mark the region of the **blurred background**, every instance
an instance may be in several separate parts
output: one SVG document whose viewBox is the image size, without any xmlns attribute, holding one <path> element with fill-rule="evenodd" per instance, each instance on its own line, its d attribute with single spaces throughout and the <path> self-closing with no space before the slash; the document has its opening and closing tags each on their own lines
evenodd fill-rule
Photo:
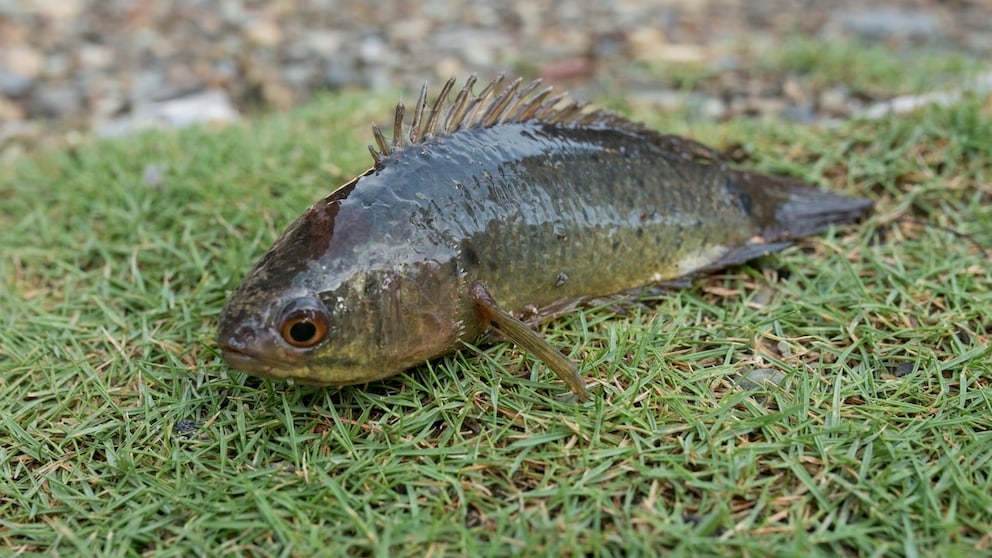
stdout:
<svg viewBox="0 0 992 558">
<path fill-rule="evenodd" d="M 691 107 L 696 117 L 719 120 L 744 115 L 771 116 L 807 121 L 848 116 L 894 93 L 844 82 L 842 73 L 834 79 L 809 79 L 802 74 L 803 57 L 817 57 L 832 45 L 843 45 L 853 65 L 864 49 L 881 48 L 908 57 L 946 53 L 981 60 L 992 54 L 992 1 L 956 0 L 859 1 L 748 0 L 514 0 L 496 3 L 490 0 L 260 0 L 0 0 L 0 157 L 65 140 L 66 132 L 91 132 L 99 136 L 121 136 L 152 125 L 179 126 L 194 122 L 226 122 L 258 112 L 290 109 L 322 91 L 351 88 L 415 91 L 425 80 L 439 86 L 447 77 L 478 73 L 483 80 L 501 73 L 543 78 L 584 98 L 612 95 L 669 109 Z M 788 54 L 793 59 L 769 71 L 761 60 Z M 915 76 L 938 84 L 940 76 Z"/>
</svg>

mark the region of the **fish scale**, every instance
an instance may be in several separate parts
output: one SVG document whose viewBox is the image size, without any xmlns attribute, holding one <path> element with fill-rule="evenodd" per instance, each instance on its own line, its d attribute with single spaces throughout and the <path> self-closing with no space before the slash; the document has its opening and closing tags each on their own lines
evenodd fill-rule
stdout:
<svg viewBox="0 0 992 558">
<path fill-rule="evenodd" d="M 277 241 L 230 298 L 221 314 L 218 339 L 224 359 L 232 366 L 260 376 L 316 385 L 346 385 L 384 378 L 460 348 L 493 329 L 546 363 L 583 399 L 589 395 L 575 365 L 519 320 L 519 315 L 567 307 L 574 302 L 677 279 L 745 261 L 786 247 L 796 238 L 856 219 L 871 207 L 870 202 L 817 189 L 795 180 L 730 169 L 712 149 L 691 140 L 662 134 L 608 112 L 588 108 L 517 80 L 497 94 L 499 79 L 473 96 L 473 77 L 447 106 L 454 82 L 449 81 L 429 110 L 424 89 L 413 111 L 408 139 L 404 133 L 405 108 L 397 106 L 392 140 L 374 127 L 373 168 L 313 204 Z"/>
</svg>

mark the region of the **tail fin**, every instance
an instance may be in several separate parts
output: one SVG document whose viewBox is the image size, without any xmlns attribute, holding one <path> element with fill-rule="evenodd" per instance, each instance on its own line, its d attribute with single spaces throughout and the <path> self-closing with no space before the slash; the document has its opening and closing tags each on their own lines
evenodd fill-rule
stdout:
<svg viewBox="0 0 992 558">
<path fill-rule="evenodd" d="M 750 200 L 750 209 L 752 216 L 758 224 L 765 242 L 798 238 L 819 233 L 833 224 L 842 224 L 856 221 L 874 205 L 870 200 L 847 196 L 819 189 L 797 180 L 734 170 L 732 175 L 745 198 Z"/>
</svg>

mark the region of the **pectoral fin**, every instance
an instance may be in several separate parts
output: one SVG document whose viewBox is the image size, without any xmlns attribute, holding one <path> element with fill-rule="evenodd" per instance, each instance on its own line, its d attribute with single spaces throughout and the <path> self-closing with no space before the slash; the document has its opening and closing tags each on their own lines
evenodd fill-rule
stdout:
<svg viewBox="0 0 992 558">
<path fill-rule="evenodd" d="M 586 386 L 573 363 L 523 322 L 498 306 L 492 295 L 481 282 L 474 282 L 471 288 L 472 297 L 483 320 L 496 329 L 506 338 L 534 356 L 554 371 L 571 389 L 581 402 L 587 400 L 589 396 Z"/>
</svg>

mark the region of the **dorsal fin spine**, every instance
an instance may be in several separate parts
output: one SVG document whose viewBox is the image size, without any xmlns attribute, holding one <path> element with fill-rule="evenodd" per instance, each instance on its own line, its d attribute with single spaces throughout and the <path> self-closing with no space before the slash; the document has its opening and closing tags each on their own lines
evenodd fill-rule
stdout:
<svg viewBox="0 0 992 558">
<path fill-rule="evenodd" d="M 453 105 L 449 111 L 442 126 L 445 133 L 449 133 L 454 131 L 460 126 L 468 98 L 477 78 L 473 73 L 466 81 L 465 86 L 461 89 L 457 95 Z"/>
<path fill-rule="evenodd" d="M 501 115 L 506 107 L 513 98 L 513 95 L 519 87 L 522 80 L 518 77 L 504 90 L 483 114 L 480 118 L 481 127 L 490 127 L 498 123 Z"/>
<path fill-rule="evenodd" d="M 409 135 L 409 142 L 411 145 L 417 143 L 420 137 L 420 126 L 426 105 L 427 87 L 428 87 L 426 81 L 422 87 L 421 92 L 416 105 L 412 122 L 411 123 Z"/>
<path fill-rule="evenodd" d="M 455 78 L 453 77 L 446 82 L 434 104 L 421 137 L 425 138 L 430 135 L 437 135 L 437 127 L 439 120 L 442 107 L 455 82 Z"/>
<path fill-rule="evenodd" d="M 402 102 L 397 104 L 394 119 L 393 135 L 392 144 L 392 148 L 394 151 L 402 148 L 403 144 L 402 130 L 405 113 L 405 107 Z"/>
<path fill-rule="evenodd" d="M 541 81 L 536 79 L 525 84 L 518 78 L 496 93 L 505 78 L 501 75 L 490 82 L 476 95 L 471 91 L 477 82 L 477 76 L 471 75 L 449 104 L 456 78 L 451 78 L 446 82 L 428 111 L 427 84 L 422 87 L 404 139 L 405 105 L 398 103 L 394 115 L 392 138 L 388 141 L 380 128 L 373 123 L 372 129 L 375 146 L 369 146 L 376 167 L 381 166 L 385 158 L 402 150 L 408 146 L 422 143 L 431 136 L 453 133 L 468 128 L 486 128 L 508 123 L 535 122 L 563 126 L 615 126 L 626 130 L 639 131 L 642 127 L 610 112 L 601 110 L 587 110 L 587 104 L 569 100 L 566 93 L 554 94 L 551 86 L 540 89 Z"/>
<path fill-rule="evenodd" d="M 382 157 L 378 151 L 371 145 L 368 145 L 368 149 L 373 159 L 375 167 L 381 165 L 382 161 Z"/>
<path fill-rule="evenodd" d="M 520 122 L 530 120 L 540 107 L 543 100 L 553 91 L 553 87 L 547 86 L 532 99 L 529 102 L 521 104 L 516 113 L 511 115 L 510 120 Z"/>
<path fill-rule="evenodd" d="M 535 112 L 532 117 L 535 120 L 544 120 L 548 115 L 552 113 L 556 105 L 558 105 L 568 95 L 565 93 L 561 93 L 544 101 L 541 105 Z"/>
<path fill-rule="evenodd" d="M 540 85 L 542 79 L 538 78 L 530 82 L 517 92 L 514 96 L 513 102 L 508 106 L 504 112 L 503 121 L 508 122 L 518 122 L 517 118 L 529 101 L 527 101 L 528 96 Z"/>
<path fill-rule="evenodd" d="M 467 128 L 475 126 L 478 121 L 477 118 L 478 114 L 485 106 L 496 87 L 504 78 L 500 75 L 486 86 L 475 99 L 469 110 L 467 111 L 465 119 L 462 127 Z"/>
<path fill-rule="evenodd" d="M 380 151 L 383 156 L 387 156 L 391 154 L 391 151 L 380 128 L 376 124 L 372 124 L 372 130 L 374 139 Z"/>
</svg>

